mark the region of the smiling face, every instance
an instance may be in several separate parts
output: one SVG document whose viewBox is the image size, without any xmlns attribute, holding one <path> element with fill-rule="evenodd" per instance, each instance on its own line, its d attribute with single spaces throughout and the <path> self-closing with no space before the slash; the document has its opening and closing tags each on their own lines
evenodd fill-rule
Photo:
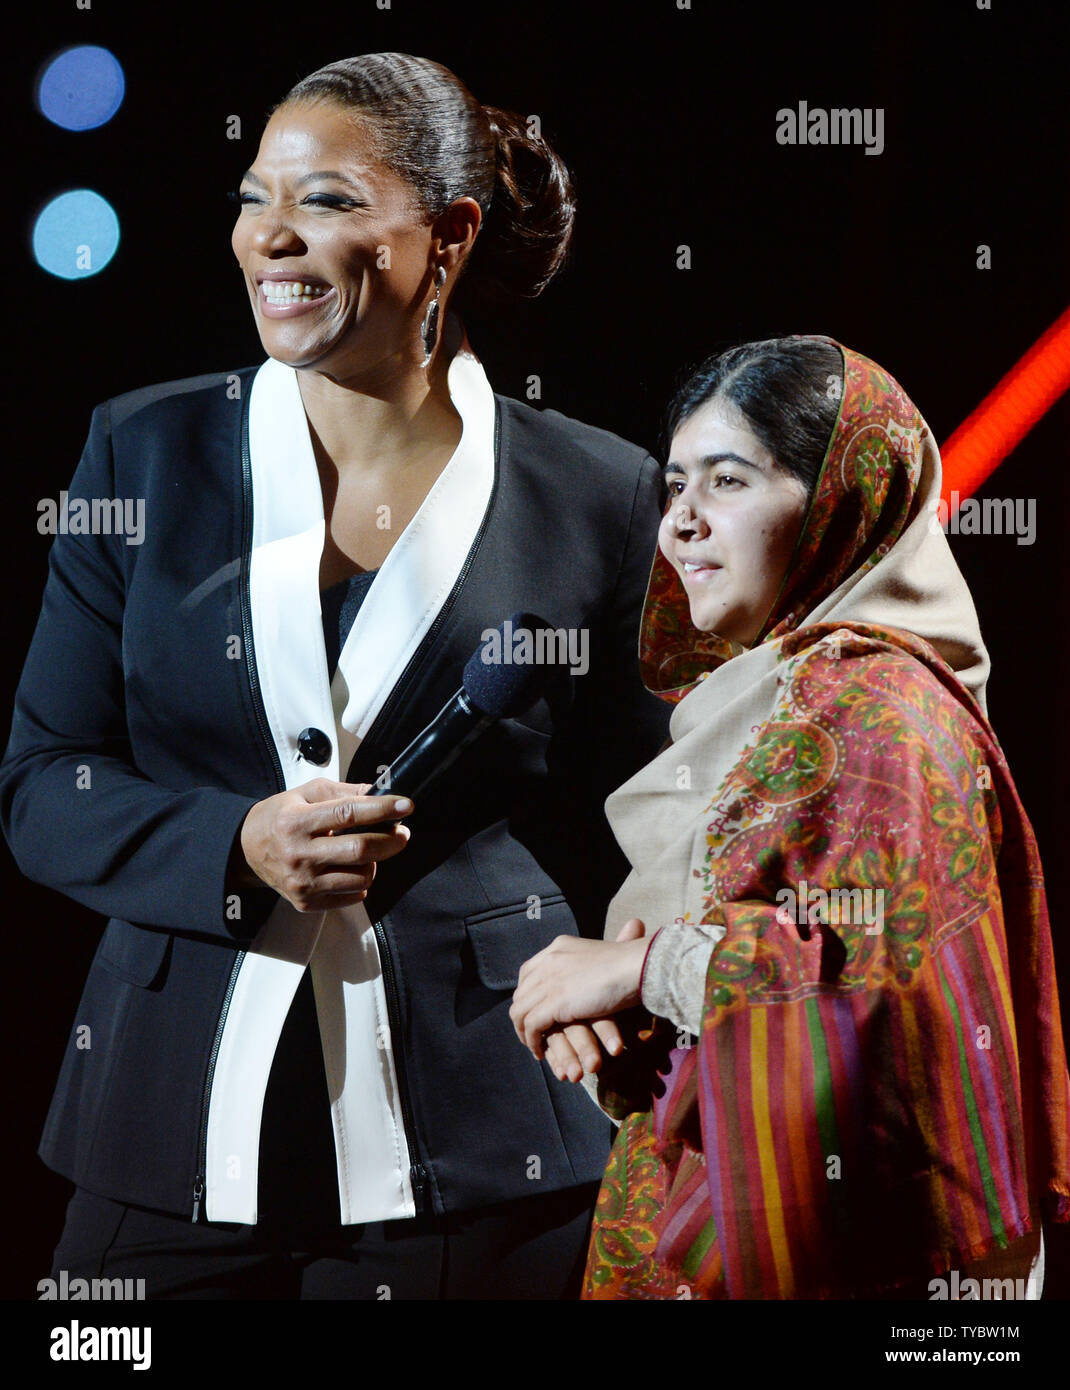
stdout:
<svg viewBox="0 0 1070 1390">
<path fill-rule="evenodd" d="M 313 367 L 341 381 L 418 364 L 422 355 L 419 326 L 429 296 L 433 268 L 431 220 L 421 211 L 414 189 L 375 157 L 371 128 L 332 102 L 296 102 L 278 108 L 267 124 L 256 159 L 240 184 L 242 207 L 232 235 L 232 246 L 244 274 L 263 346 L 268 355 L 294 367 Z"/>
<path fill-rule="evenodd" d="M 699 407 L 675 432 L 665 473 L 671 500 L 659 532 L 659 548 L 684 583 L 694 627 L 748 646 L 756 640 L 781 588 L 808 505 L 807 489 L 800 480 L 781 470 L 738 411 L 715 398 Z"/>
</svg>

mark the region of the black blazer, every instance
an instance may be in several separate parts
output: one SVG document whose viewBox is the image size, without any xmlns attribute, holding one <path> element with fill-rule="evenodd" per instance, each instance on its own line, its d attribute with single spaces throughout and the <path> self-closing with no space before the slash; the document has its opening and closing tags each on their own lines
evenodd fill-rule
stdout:
<svg viewBox="0 0 1070 1390">
<path fill-rule="evenodd" d="M 251 496 L 245 432 L 252 369 L 136 390 L 98 407 L 69 497 L 145 499 L 146 534 L 139 546 L 118 535 L 57 535 L 41 611 L 16 698 L 11 738 L 0 773 L 2 827 L 22 872 L 109 917 L 77 1012 L 40 1148 L 45 1163 L 83 1187 L 115 1199 L 192 1216 L 204 1139 L 206 1090 L 235 960 L 278 899 L 268 888 L 244 893 L 240 921 L 225 911 L 227 862 L 248 807 L 283 788 L 264 726 L 251 641 L 231 660 L 232 638 L 247 628 Z M 381 928 L 415 1189 L 434 1211 L 458 1210 L 531 1194 L 530 1155 L 540 1158 L 542 1192 L 599 1178 L 608 1152 L 607 1123 L 580 1088 L 560 1083 L 518 1044 L 507 1014 L 521 962 L 562 932 L 601 936 L 606 905 L 628 868 L 603 817 L 604 797 L 654 755 L 666 737 L 668 709 L 642 688 L 637 669 L 638 624 L 659 521 L 660 477 L 653 459 L 609 433 L 496 396 L 496 476 L 490 508 L 453 592 L 361 744 L 347 779 L 369 782 L 451 696 L 483 630 L 519 609 L 533 610 L 557 626 L 590 629 L 591 672 L 563 680 L 523 718 L 503 721 L 461 758 L 417 808 L 407 849 L 380 867 L 366 905 Z M 214 575 L 208 596 L 194 605 L 182 601 Z M 525 911 L 531 893 L 542 899 L 540 920 Z"/>
</svg>

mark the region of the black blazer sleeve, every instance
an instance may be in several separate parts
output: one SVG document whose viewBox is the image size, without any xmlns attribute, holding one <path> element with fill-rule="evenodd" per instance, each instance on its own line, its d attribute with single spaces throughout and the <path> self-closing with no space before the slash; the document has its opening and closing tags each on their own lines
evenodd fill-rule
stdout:
<svg viewBox="0 0 1070 1390">
<path fill-rule="evenodd" d="M 123 535 L 59 534 L 53 542 L 41 612 L 17 693 L 10 740 L 0 772 L 0 815 L 4 832 L 21 872 L 104 914 L 150 927 L 235 938 L 227 913 L 225 875 L 235 835 L 255 798 L 212 787 L 175 790 L 156 784 L 135 767 L 124 714 L 123 620 L 128 546 Z M 69 489 L 69 498 L 110 498 L 116 495 L 108 404 L 96 409 L 86 447 Z"/>
</svg>

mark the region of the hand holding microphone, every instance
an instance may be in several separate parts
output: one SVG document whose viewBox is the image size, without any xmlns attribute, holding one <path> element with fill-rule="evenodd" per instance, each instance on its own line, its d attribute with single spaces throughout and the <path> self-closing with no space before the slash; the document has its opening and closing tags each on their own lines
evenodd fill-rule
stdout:
<svg viewBox="0 0 1070 1390">
<path fill-rule="evenodd" d="M 410 831 L 396 821 L 413 810 L 411 801 L 394 795 L 367 795 L 369 784 L 348 784 L 321 778 L 257 802 L 249 811 L 241 827 L 240 844 L 248 873 L 237 878 L 237 886 L 270 886 L 300 911 L 314 912 L 352 905 L 363 900 L 374 877 L 376 862 L 396 855 L 408 842 Z"/>
<path fill-rule="evenodd" d="M 500 718 L 514 716 L 536 703 L 556 666 L 486 662 L 482 644 L 465 665 L 461 687 L 417 737 L 394 759 L 374 787 L 321 778 L 262 800 L 250 809 L 240 831 L 240 849 L 245 858 L 234 878 L 236 886 L 270 886 L 300 911 L 322 911 L 363 901 L 374 878 L 376 863 L 398 854 L 408 842 L 410 830 L 397 822 L 414 809 L 411 798 L 420 794 L 455 761 L 459 754 Z M 516 613 L 497 632 L 547 628 L 546 622 L 528 613 Z"/>
</svg>

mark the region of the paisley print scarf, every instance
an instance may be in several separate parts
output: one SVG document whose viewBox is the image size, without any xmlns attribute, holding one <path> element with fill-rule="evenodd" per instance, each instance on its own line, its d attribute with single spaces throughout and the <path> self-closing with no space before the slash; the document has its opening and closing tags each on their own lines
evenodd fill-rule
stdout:
<svg viewBox="0 0 1070 1390">
<path fill-rule="evenodd" d="M 598 1201 L 583 1295 L 592 1299 L 877 1297 L 1010 1249 L 1037 1231 L 1041 1214 L 1070 1220 L 1070 1097 L 1041 868 L 1034 839 L 983 704 L 988 664 L 971 601 L 936 518 L 941 466 L 932 433 L 897 383 L 872 361 L 843 348 L 844 378 L 839 414 L 786 580 L 757 643 L 744 652 L 692 627 L 684 589 L 659 551 L 652 566 L 639 653 L 646 685 L 674 705 L 671 746 L 607 801 L 607 815 L 634 869 L 610 907 L 607 938 L 631 915 L 666 933 L 701 922 L 721 937 L 710 958 L 700 1036 L 693 1042 L 665 1020 L 601 1073 L 600 1102 L 622 1122 Z M 650 1084 L 659 1049 L 667 1075 Z"/>
</svg>

